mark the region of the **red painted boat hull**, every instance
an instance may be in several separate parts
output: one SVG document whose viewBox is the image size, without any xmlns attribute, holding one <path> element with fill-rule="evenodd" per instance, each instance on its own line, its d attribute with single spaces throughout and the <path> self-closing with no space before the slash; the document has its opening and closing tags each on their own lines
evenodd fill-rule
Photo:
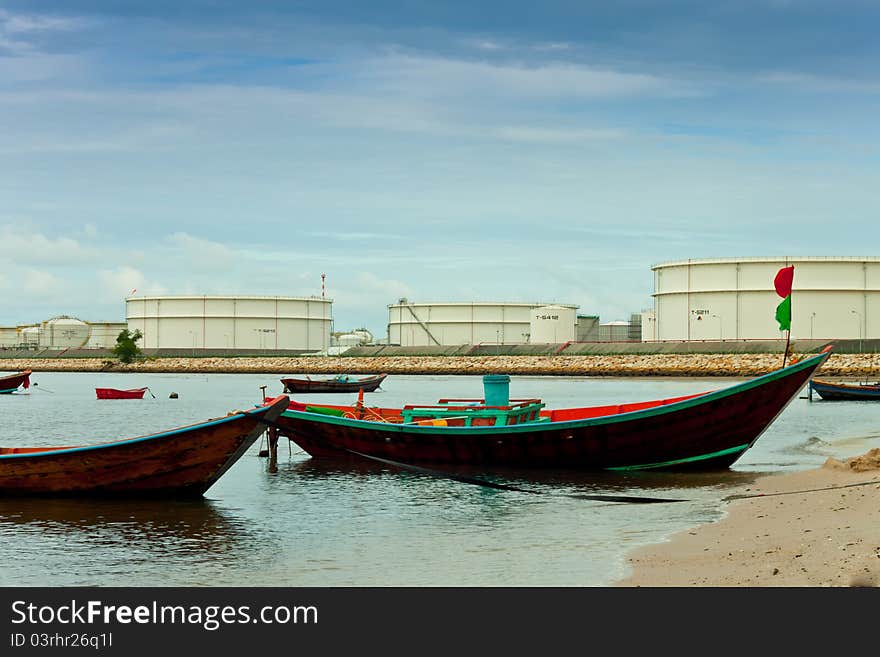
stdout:
<svg viewBox="0 0 880 657">
<path fill-rule="evenodd" d="M 108 388 L 95 388 L 97 399 L 142 399 L 147 389 L 146 386 L 145 388 L 131 389 L 124 390 Z"/>
<path fill-rule="evenodd" d="M 552 412 L 565 419 L 505 426 L 457 427 L 422 426 L 345 418 L 320 413 L 288 409 L 278 418 L 279 432 L 314 457 L 357 457 L 364 455 L 411 464 L 462 464 L 506 466 L 526 468 L 558 468 L 631 470 L 642 469 L 722 469 L 730 467 L 752 445 L 798 393 L 830 354 L 831 350 L 755 379 L 723 389 L 681 399 L 628 405 L 639 410 L 609 411 L 597 415 L 593 409 L 567 409 Z M 302 409 L 304 405 L 292 403 L 293 409 Z"/>
<path fill-rule="evenodd" d="M 266 402 L 264 406 L 160 433 L 106 443 L 73 447 L 33 448 L 0 448 L 0 495 L 99 496 L 113 495 L 196 497 L 204 494 L 244 453 L 267 428 L 266 422 L 273 422 L 289 404 L 289 398 L 283 395 Z"/>
<path fill-rule="evenodd" d="M 357 392 L 361 389 L 365 392 L 373 392 L 378 388 L 387 376 L 387 373 L 374 376 L 364 377 L 347 381 L 338 381 L 334 379 L 309 379 L 287 378 L 281 379 L 285 393 L 301 394 L 306 393 L 336 393 Z"/>
<path fill-rule="evenodd" d="M 0 394 L 8 394 L 12 393 L 22 386 L 26 389 L 29 387 L 29 378 L 32 373 L 32 370 L 26 370 L 15 374 L 0 377 Z"/>
</svg>

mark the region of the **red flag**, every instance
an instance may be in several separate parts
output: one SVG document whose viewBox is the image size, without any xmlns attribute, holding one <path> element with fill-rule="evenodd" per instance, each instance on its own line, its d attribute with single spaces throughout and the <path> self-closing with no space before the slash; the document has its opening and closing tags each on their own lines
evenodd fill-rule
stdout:
<svg viewBox="0 0 880 657">
<path fill-rule="evenodd" d="M 774 285 L 778 295 L 783 298 L 788 297 L 792 292 L 794 266 L 788 266 L 779 270 L 774 279 Z"/>
</svg>

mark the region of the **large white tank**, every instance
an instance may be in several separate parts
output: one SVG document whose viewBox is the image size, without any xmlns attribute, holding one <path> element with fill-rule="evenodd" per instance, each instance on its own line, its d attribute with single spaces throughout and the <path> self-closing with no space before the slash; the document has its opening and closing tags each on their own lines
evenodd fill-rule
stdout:
<svg viewBox="0 0 880 657">
<path fill-rule="evenodd" d="M 139 344 L 142 349 L 171 348 L 175 349 L 274 350 L 325 351 L 330 345 L 332 300 L 323 297 L 227 296 L 146 296 L 126 298 L 126 315 L 129 331 L 141 330 L 143 337 Z"/>
<path fill-rule="evenodd" d="M 558 344 L 576 340 L 576 316 L 575 309 L 569 306 L 549 305 L 532 309 L 531 314 L 529 343 L 536 344 Z"/>
<path fill-rule="evenodd" d="M 62 315 L 43 322 L 39 340 L 40 346 L 44 348 L 57 349 L 81 348 L 88 342 L 91 330 L 89 325 L 85 322 L 76 318 Z"/>
<path fill-rule="evenodd" d="M 113 349 L 116 345 L 117 338 L 121 332 L 127 328 L 127 323 L 111 322 L 89 322 L 91 333 L 85 348 L 90 349 Z"/>
<path fill-rule="evenodd" d="M 775 291 L 773 282 L 776 274 L 783 267 L 794 266 L 792 301 L 791 339 L 857 339 L 880 338 L 880 257 L 830 256 L 785 257 L 706 258 L 653 265 L 655 280 L 654 304 L 655 326 L 654 339 L 699 341 L 780 339 L 784 337 L 775 319 L 775 310 L 781 299 Z"/>
<path fill-rule="evenodd" d="M 413 303 L 404 298 L 396 304 L 389 305 L 388 335 L 390 344 L 404 346 L 417 346 L 499 344 L 522 344 L 529 342 L 531 315 L 532 309 L 553 304 L 520 302 L 457 302 Z M 575 310 L 579 306 L 567 304 L 557 305 Z"/>
</svg>

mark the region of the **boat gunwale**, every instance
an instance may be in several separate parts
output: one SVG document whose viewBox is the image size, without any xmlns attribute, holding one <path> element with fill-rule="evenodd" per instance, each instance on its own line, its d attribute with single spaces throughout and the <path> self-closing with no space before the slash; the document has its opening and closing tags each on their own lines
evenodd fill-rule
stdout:
<svg viewBox="0 0 880 657">
<path fill-rule="evenodd" d="M 717 390 L 710 391 L 680 401 L 632 411 L 590 418 L 493 426 L 494 425 L 462 427 L 454 426 L 440 427 L 429 425 L 405 424 L 364 420 L 286 409 L 282 412 L 281 417 L 299 418 L 312 422 L 345 426 L 360 429 L 379 430 L 406 433 L 442 434 L 449 435 L 526 433 L 546 431 L 550 428 L 560 430 L 619 423 L 673 413 L 735 395 L 814 367 L 818 368 L 832 353 L 827 347 L 823 352 L 784 368 Z"/>
<path fill-rule="evenodd" d="M 253 409 L 230 414 L 220 418 L 214 418 L 198 423 L 174 428 L 157 433 L 134 437 L 96 444 L 54 448 L 50 446 L 43 451 L 6 454 L 0 454 L 0 459 L 31 458 L 61 455 L 127 446 L 148 441 L 172 437 L 184 433 L 189 433 L 195 430 L 211 427 L 248 417 L 257 416 L 266 412 L 273 407 L 273 404 L 259 406 Z"/>
</svg>

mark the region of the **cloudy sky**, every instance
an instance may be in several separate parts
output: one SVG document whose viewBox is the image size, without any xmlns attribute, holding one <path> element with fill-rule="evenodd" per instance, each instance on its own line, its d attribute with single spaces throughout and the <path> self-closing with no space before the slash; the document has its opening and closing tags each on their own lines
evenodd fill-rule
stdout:
<svg viewBox="0 0 880 657">
<path fill-rule="evenodd" d="M 92 321 L 124 321 L 124 297 L 130 294 L 320 295 L 323 272 L 337 331 L 362 327 L 384 337 L 388 304 L 398 301 L 521 301 L 573 303 L 609 322 L 652 306 L 652 265 L 671 260 L 723 256 L 876 255 L 880 234 L 880 5 L 870 0 L 543 0 L 228 1 L 224 0 L 1 0 L 0 5 L 0 325 L 35 322 L 63 313 Z"/>
</svg>

